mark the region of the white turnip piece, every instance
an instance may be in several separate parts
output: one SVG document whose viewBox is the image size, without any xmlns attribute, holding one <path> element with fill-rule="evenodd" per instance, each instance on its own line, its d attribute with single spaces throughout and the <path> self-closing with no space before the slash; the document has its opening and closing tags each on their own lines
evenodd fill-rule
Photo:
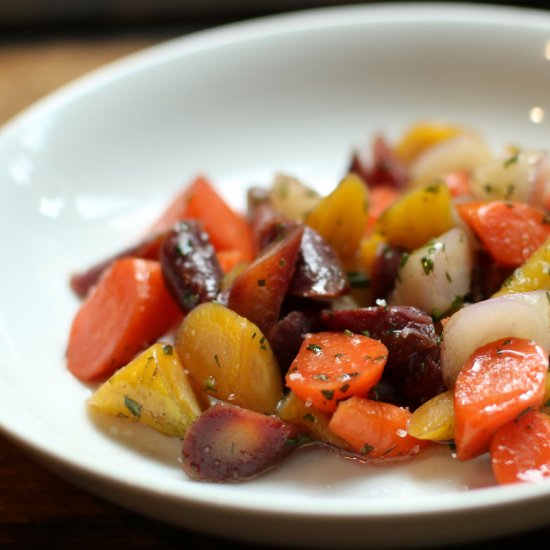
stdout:
<svg viewBox="0 0 550 550">
<path fill-rule="evenodd" d="M 546 207 L 548 200 L 550 181 L 549 157 L 547 152 L 536 150 L 526 150 L 503 157 L 496 158 L 476 168 L 472 174 L 470 186 L 474 197 L 481 200 L 496 200 L 503 199 L 524 202 L 540 207 Z"/>
<path fill-rule="evenodd" d="M 542 346 L 547 354 L 550 349 L 550 292 L 543 290 L 505 295 L 485 300 L 465 307 L 453 314 L 444 326 L 441 347 L 441 364 L 443 379 L 449 388 L 453 388 L 458 374 L 469 356 L 479 347 L 502 338 L 512 337 L 530 339 Z"/>
<path fill-rule="evenodd" d="M 469 291 L 473 261 L 470 240 L 462 229 L 454 228 L 411 253 L 401 265 L 394 291 L 388 301 L 393 305 L 403 305 L 416 306 L 433 315 L 441 315 L 447 311 Z"/>
</svg>

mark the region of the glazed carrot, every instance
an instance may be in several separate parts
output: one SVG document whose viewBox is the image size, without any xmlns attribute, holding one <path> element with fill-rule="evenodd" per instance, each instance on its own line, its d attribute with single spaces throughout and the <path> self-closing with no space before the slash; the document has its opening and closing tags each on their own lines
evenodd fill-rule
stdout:
<svg viewBox="0 0 550 550">
<path fill-rule="evenodd" d="M 165 287 L 159 261 L 133 258 L 116 259 L 103 274 L 81 305 L 72 323 L 67 350 L 68 369 L 80 380 L 92 380 L 112 374 L 115 370 L 129 362 L 134 356 L 168 331 L 180 315 L 179 311 Z"/>
<path fill-rule="evenodd" d="M 491 439 L 490 448 L 491 464 L 493 472 L 498 483 L 502 484 L 520 481 L 538 481 L 545 477 L 550 476 L 550 416 L 540 411 L 530 410 L 513 421 L 502 426 Z"/>
<path fill-rule="evenodd" d="M 491 438 L 500 427 L 516 418 L 529 407 L 540 407 L 544 399 L 548 366 L 548 356 L 541 346 L 532 341 L 518 338 L 506 338 L 489 343 L 478 348 L 467 360 L 457 377 L 454 396 L 456 453 L 459 460 L 468 460 L 488 451 Z"/>
<path fill-rule="evenodd" d="M 104 271 L 116 260 L 128 257 L 137 257 L 146 259 L 159 260 L 159 252 L 165 236 L 165 232 L 161 232 L 152 234 L 133 246 L 127 248 L 81 272 L 75 273 L 70 277 L 70 285 L 73 291 L 82 299 L 89 291 L 91 287 L 95 285 Z"/>
<path fill-rule="evenodd" d="M 543 210 L 527 204 L 501 200 L 487 202 L 483 201 L 469 202 L 455 205 L 462 218 L 471 228 L 496 262 L 502 266 L 517 267 L 523 263 L 529 256 L 543 244 L 550 234 L 550 220 Z"/>
<path fill-rule="evenodd" d="M 344 440 L 358 453 L 369 459 L 383 459 L 403 457 L 414 455 L 429 443 L 410 436 L 407 432 L 407 425 L 411 415 L 410 410 L 388 403 L 354 396 L 340 403 L 333 414 L 329 424 L 330 430 Z"/>
<path fill-rule="evenodd" d="M 245 218 L 230 207 L 216 191 L 208 180 L 204 176 L 199 176 L 174 199 L 150 230 L 154 233 L 171 228 L 174 223 L 183 219 L 198 219 L 202 221 L 205 230 L 209 235 L 212 243 L 216 251 L 240 250 L 246 262 L 252 260 L 254 253 L 253 239 L 251 230 Z"/>
<path fill-rule="evenodd" d="M 286 384 L 301 399 L 312 404 L 316 409 L 330 413 L 336 409 L 338 402 L 354 395 L 365 396 L 374 387 L 381 377 L 388 355 L 388 349 L 379 341 L 362 335 L 344 332 L 321 332 L 306 335 L 299 351 L 286 375 Z"/>
</svg>

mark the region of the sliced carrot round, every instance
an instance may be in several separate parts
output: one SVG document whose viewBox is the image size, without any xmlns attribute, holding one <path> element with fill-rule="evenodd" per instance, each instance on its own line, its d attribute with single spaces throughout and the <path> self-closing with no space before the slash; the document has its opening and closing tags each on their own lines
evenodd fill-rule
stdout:
<svg viewBox="0 0 550 550">
<path fill-rule="evenodd" d="M 388 403 L 354 396 L 340 403 L 329 422 L 329 429 L 345 441 L 358 453 L 367 459 L 384 459 L 406 457 L 417 453 L 424 447 L 431 444 L 427 441 L 422 441 L 408 434 L 407 429 L 408 423 L 411 417 L 411 412 L 407 409 Z"/>
<path fill-rule="evenodd" d="M 550 476 L 550 416 L 540 411 L 532 410 L 522 415 L 515 420 L 504 425 L 492 437 L 490 445 L 490 452 L 492 469 L 498 483 L 502 484 L 523 481 L 538 481 L 543 478 Z"/>
<path fill-rule="evenodd" d="M 307 335 L 304 340 L 298 353 L 286 375 L 286 384 L 299 397 L 317 409 L 327 412 L 333 412 L 340 401 L 353 395 L 364 396 L 374 387 L 381 377 L 388 355 L 388 349 L 379 341 L 362 335 L 344 332 L 322 332 Z"/>
<path fill-rule="evenodd" d="M 457 377 L 454 396 L 456 453 L 459 460 L 468 460 L 488 451 L 491 438 L 500 427 L 513 420 L 530 407 L 540 407 L 544 399 L 546 378 L 548 367 L 548 357 L 541 346 L 532 341 L 518 338 L 506 338 L 489 343 L 477 349 L 468 359 Z"/>
</svg>

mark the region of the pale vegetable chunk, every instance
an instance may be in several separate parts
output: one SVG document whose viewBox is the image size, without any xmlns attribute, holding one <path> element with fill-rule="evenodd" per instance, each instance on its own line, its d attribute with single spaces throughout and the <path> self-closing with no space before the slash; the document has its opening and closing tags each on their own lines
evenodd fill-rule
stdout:
<svg viewBox="0 0 550 550">
<path fill-rule="evenodd" d="M 226 401 L 263 413 L 274 413 L 278 402 L 282 395 L 282 382 L 279 368 L 271 348 L 266 338 L 255 324 L 224 306 L 214 302 L 200 304 L 186 316 L 179 328 L 176 338 L 177 353 L 189 375 L 205 392 L 219 400 Z"/>
<path fill-rule="evenodd" d="M 546 202 L 543 197 L 548 177 L 548 155 L 545 151 L 531 150 L 525 150 L 494 159 L 477 167 L 472 173 L 470 185 L 474 197 L 481 200 L 496 200 L 501 199 L 524 202 L 538 206 L 545 206 Z"/>
<path fill-rule="evenodd" d="M 167 436 L 176 437 L 183 437 L 188 427 L 202 411 L 173 346 L 157 342 L 128 364 L 117 371 L 95 391 L 88 401 L 88 406 L 93 410 L 117 417 L 144 424 Z"/>
<path fill-rule="evenodd" d="M 470 242 L 463 230 L 458 228 L 453 228 L 439 237 L 430 241 L 424 246 L 416 250 L 408 256 L 403 257 L 394 291 L 389 300 L 390 304 L 416 306 L 435 316 L 440 316 L 457 304 L 461 304 L 463 296 L 469 291 L 473 260 Z"/>
<path fill-rule="evenodd" d="M 270 201 L 274 209 L 283 214 L 287 218 L 299 221 L 304 221 L 309 213 L 313 210 L 321 200 L 321 196 L 314 190 L 297 179 L 280 173 L 275 175 L 269 194 Z"/>
<path fill-rule="evenodd" d="M 435 181 L 447 173 L 459 170 L 471 171 L 487 162 L 492 158 L 492 154 L 485 140 L 474 132 L 463 132 L 455 137 L 442 141 L 436 145 L 427 149 L 415 159 L 410 168 L 413 185 L 425 185 Z"/>
<path fill-rule="evenodd" d="M 537 291 L 504 295 L 469 305 L 454 313 L 444 325 L 442 336 L 441 353 L 441 364 L 443 379 L 449 388 L 453 388 L 457 377 L 467 359 L 475 350 L 483 345 L 501 338 L 516 337 L 535 341 L 548 353 L 550 349 L 550 306 L 549 291 Z"/>
</svg>

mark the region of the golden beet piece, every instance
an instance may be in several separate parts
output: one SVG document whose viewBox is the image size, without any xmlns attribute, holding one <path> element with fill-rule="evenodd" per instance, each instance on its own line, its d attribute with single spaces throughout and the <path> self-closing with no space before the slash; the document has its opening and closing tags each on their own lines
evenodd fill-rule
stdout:
<svg viewBox="0 0 550 550">
<path fill-rule="evenodd" d="M 128 364 L 117 371 L 95 391 L 88 401 L 88 406 L 95 411 L 147 425 L 165 435 L 173 437 L 183 437 L 187 428 L 201 412 L 201 407 L 172 345 L 157 343 L 150 347 Z"/>
<path fill-rule="evenodd" d="M 444 183 L 426 186 L 410 191 L 399 199 L 383 212 L 378 220 L 375 228 L 377 232 L 384 236 L 391 245 L 399 248 L 403 248 L 409 251 L 415 250 L 426 243 L 431 239 L 439 236 L 452 228 L 456 225 L 453 218 L 452 199 L 449 189 Z"/>
<path fill-rule="evenodd" d="M 179 328 L 176 339 L 177 352 L 189 376 L 207 393 L 215 398 L 263 413 L 274 413 L 278 402 L 282 395 L 282 383 L 280 371 L 270 345 L 258 326 L 221 304 L 211 302 L 199 305 L 186 316 Z"/>
<path fill-rule="evenodd" d="M 333 247 L 343 264 L 348 267 L 353 263 L 359 243 L 364 233 L 368 218 L 369 193 L 366 185 L 362 178 L 355 174 L 350 173 L 341 181 L 334 191 L 322 199 L 306 219 L 307 225 L 314 229 Z"/>
</svg>

